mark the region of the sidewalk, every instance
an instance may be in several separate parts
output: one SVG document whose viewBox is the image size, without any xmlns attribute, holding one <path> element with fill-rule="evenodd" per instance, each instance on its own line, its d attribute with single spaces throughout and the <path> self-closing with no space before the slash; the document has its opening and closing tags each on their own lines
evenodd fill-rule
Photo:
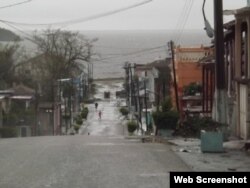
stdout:
<svg viewBox="0 0 250 188">
<path fill-rule="evenodd" d="M 243 141 L 237 140 L 233 140 L 226 142 L 224 142 L 223 147 L 225 151 L 224 153 L 202 153 L 200 149 L 200 139 L 172 138 L 167 141 L 172 145 L 172 149 L 191 169 L 195 171 L 250 171 L 250 151 L 245 151 L 243 148 L 244 144 Z"/>
</svg>

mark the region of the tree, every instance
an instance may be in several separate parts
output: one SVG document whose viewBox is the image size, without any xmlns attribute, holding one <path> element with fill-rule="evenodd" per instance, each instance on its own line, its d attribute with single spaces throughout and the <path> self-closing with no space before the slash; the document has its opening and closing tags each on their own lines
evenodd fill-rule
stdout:
<svg viewBox="0 0 250 188">
<path fill-rule="evenodd" d="M 10 87 L 14 79 L 14 68 L 15 66 L 14 55 L 19 47 L 17 44 L 12 44 L 14 45 L 10 45 L 0 46 L 1 50 L 0 51 L 0 89 L 5 89 L 8 87 Z"/>
<path fill-rule="evenodd" d="M 47 97 L 53 100 L 55 84 L 58 79 L 65 78 L 73 78 L 82 72 L 80 69 L 80 64 L 86 63 L 90 63 L 91 56 L 93 55 L 93 44 L 97 39 L 91 40 L 86 38 L 82 35 L 77 32 L 66 31 L 58 30 L 53 30 L 47 29 L 43 33 L 38 35 L 37 32 L 34 36 L 34 40 L 37 45 L 37 50 L 40 55 L 39 58 L 33 59 L 37 62 L 35 63 L 39 73 L 39 79 L 42 83 L 44 90 L 48 90 L 45 92 L 51 96 Z"/>
<path fill-rule="evenodd" d="M 162 107 L 161 111 L 157 111 L 152 113 L 154 121 L 154 122 L 156 126 L 156 135 L 158 135 L 158 130 L 161 129 L 174 129 L 176 128 L 179 117 L 179 113 L 173 110 L 172 109 L 172 104 L 171 99 L 170 97 L 166 97 L 164 101 L 163 101 L 161 105 Z"/>
</svg>

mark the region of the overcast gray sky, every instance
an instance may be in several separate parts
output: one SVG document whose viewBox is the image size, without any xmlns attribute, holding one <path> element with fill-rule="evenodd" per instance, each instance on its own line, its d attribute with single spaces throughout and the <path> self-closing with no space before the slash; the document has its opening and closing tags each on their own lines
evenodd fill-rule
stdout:
<svg viewBox="0 0 250 188">
<path fill-rule="evenodd" d="M 184 29 L 203 29 L 204 27 L 202 12 L 202 6 L 203 0 L 153 0 L 138 7 L 100 18 L 71 25 L 67 25 L 66 29 L 89 30 L 133 30 L 172 29 L 180 29 L 177 27 L 183 27 L 185 25 Z M 123 8 L 145 1 L 146 0 L 34 0 L 24 4 L 12 7 L 0 9 L 0 19 L 16 22 L 31 23 L 49 23 L 80 19 L 81 18 L 87 18 Z M 242 7 L 246 5 L 246 0 L 224 0 L 224 9 L 234 9 Z M 206 7 L 207 18 L 213 23 L 213 0 L 207 0 Z M 0 8 L 11 4 L 26 1 L 24 0 L 0 0 Z M 14 25 L 25 29 L 44 29 L 49 26 L 34 26 Z M 183 7 L 191 7 L 190 14 L 186 11 L 183 12 Z M 0 27 L 6 27 L 4 23 L 0 23 Z M 55 28 L 61 27 L 60 25 L 51 26 Z M 187 21 L 185 21 L 185 17 L 189 17 Z"/>
</svg>

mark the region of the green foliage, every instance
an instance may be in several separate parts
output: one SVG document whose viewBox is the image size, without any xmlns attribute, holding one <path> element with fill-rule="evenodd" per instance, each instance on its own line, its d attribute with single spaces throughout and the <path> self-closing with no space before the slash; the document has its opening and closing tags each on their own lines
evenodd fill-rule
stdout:
<svg viewBox="0 0 250 188">
<path fill-rule="evenodd" d="M 20 47 L 16 44 L 12 45 L 10 45 L 0 46 L 1 50 L 0 51 L 0 89 L 6 89 L 6 88 L 11 86 L 11 85 L 14 80 L 14 69 L 15 65 L 14 56 L 17 51 L 17 49 Z"/>
<path fill-rule="evenodd" d="M 138 127 L 137 122 L 133 121 L 129 121 L 128 123 L 127 121 L 127 128 L 129 133 L 133 133 Z"/>
<path fill-rule="evenodd" d="M 24 124 L 27 125 L 33 125 L 35 121 L 36 113 L 34 106 L 27 109 L 26 109 L 24 101 L 12 101 L 11 105 L 10 110 L 7 114 L 5 112 L 3 115 L 3 121 L 4 125 L 9 126 Z"/>
<path fill-rule="evenodd" d="M 129 112 L 127 108 L 123 107 L 122 106 L 119 110 L 120 112 L 123 116 L 127 116 Z"/>
<path fill-rule="evenodd" d="M 78 132 L 79 128 L 80 130 L 80 125 L 78 124 L 74 125 L 73 127 L 76 132 Z"/>
<path fill-rule="evenodd" d="M 197 93 L 201 93 L 202 89 L 202 88 L 201 84 L 193 82 L 194 83 L 191 83 L 188 85 L 184 87 L 184 95 L 195 95 Z"/>
<path fill-rule="evenodd" d="M 195 137 L 199 138 L 200 136 L 200 132 L 201 130 L 210 131 L 217 131 L 228 125 L 217 122 L 213 120 L 209 117 L 201 117 L 197 115 L 195 116 L 187 116 L 185 120 L 181 123 L 177 129 L 176 134 L 179 135 L 187 137 Z"/>
<path fill-rule="evenodd" d="M 176 128 L 179 117 L 179 115 L 177 111 L 173 111 L 172 108 L 172 104 L 171 99 L 170 97 L 166 97 L 166 99 L 162 102 L 161 107 L 162 105 L 162 109 L 161 111 L 153 112 L 152 116 L 153 116 L 154 121 L 157 128 L 158 129 L 174 129 Z"/>
<path fill-rule="evenodd" d="M 170 97 L 166 97 L 166 99 L 162 102 L 161 107 L 162 105 L 162 112 L 167 112 L 171 110 L 172 108 L 172 102 Z"/>
<path fill-rule="evenodd" d="M 83 122 L 82 117 L 83 116 L 79 115 L 75 117 L 75 121 L 77 125 L 81 125 Z"/>
<path fill-rule="evenodd" d="M 82 110 L 80 116 L 81 114 L 81 118 L 86 119 L 87 119 L 87 116 L 89 111 L 87 107 L 84 107 Z"/>
<path fill-rule="evenodd" d="M 160 112 L 160 111 L 158 112 L 153 112 L 152 116 L 153 116 L 154 121 L 158 129 L 174 129 L 176 128 L 179 117 L 179 116 L 178 112 L 174 111 Z"/>
<path fill-rule="evenodd" d="M 17 132 L 16 128 L 12 127 L 1 127 L 0 130 L 0 137 L 4 138 L 8 138 L 17 137 Z"/>
</svg>

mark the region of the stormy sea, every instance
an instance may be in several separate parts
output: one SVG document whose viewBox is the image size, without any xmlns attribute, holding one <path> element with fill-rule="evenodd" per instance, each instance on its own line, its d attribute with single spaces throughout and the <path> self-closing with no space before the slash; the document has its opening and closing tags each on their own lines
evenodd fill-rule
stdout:
<svg viewBox="0 0 250 188">
<path fill-rule="evenodd" d="M 154 61 L 159 59 L 163 59 L 169 56 L 168 42 L 171 40 L 174 40 L 176 45 L 180 45 L 182 46 L 189 47 L 205 45 L 209 45 L 211 41 L 206 35 L 205 32 L 206 31 L 188 30 L 181 32 L 166 30 L 142 30 L 138 31 L 132 30 L 119 30 L 115 31 L 79 31 L 79 33 L 83 34 L 86 38 L 91 39 L 97 39 L 93 46 L 93 53 L 95 54 L 91 61 L 92 61 L 93 65 L 93 73 L 94 79 L 119 78 L 123 77 L 125 73 L 123 67 L 125 62 L 140 64 L 150 63 Z M 24 39 L 21 43 L 27 51 L 31 54 L 35 55 L 36 47 L 33 43 L 24 38 Z M 29 34 L 32 35 L 32 32 Z"/>
<path fill-rule="evenodd" d="M 205 31 L 186 31 L 184 32 L 176 38 L 176 32 L 172 31 L 157 30 L 155 31 L 83 31 L 82 33 L 89 38 L 98 38 L 97 42 L 95 42 L 94 46 L 94 50 L 97 55 L 93 58 L 94 70 L 94 78 L 114 78 L 123 77 L 125 73 L 123 67 L 125 62 L 128 62 L 140 64 L 150 63 L 156 60 L 165 58 L 169 56 L 168 42 L 175 37 L 178 41 L 177 45 L 185 46 L 187 47 L 191 46 L 210 45 L 210 39 L 206 36 Z"/>
</svg>

